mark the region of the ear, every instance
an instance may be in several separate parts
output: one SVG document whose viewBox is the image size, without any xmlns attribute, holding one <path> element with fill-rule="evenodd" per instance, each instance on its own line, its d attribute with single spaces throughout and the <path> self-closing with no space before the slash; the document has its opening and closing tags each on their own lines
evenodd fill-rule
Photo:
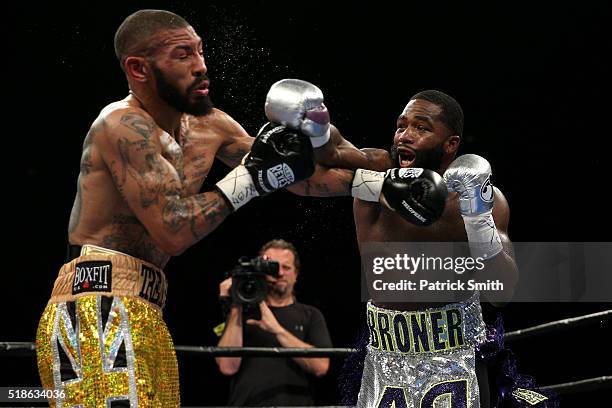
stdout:
<svg viewBox="0 0 612 408">
<path fill-rule="evenodd" d="M 148 72 L 149 68 L 144 57 L 132 56 L 128 56 L 124 62 L 124 66 L 126 73 L 128 77 L 138 82 L 146 82 L 148 78 Z"/>
<path fill-rule="evenodd" d="M 448 154 L 452 154 L 456 153 L 459 147 L 461 139 L 461 137 L 457 135 L 453 135 L 448 138 L 448 139 L 445 144 L 445 152 Z"/>
</svg>

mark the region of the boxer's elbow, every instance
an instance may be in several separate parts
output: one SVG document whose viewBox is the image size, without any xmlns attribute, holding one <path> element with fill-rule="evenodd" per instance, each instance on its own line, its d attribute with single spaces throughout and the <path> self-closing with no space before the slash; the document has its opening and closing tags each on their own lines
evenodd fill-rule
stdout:
<svg viewBox="0 0 612 408">
<path fill-rule="evenodd" d="M 329 369 L 329 358 L 320 358 L 314 365 L 312 371 L 313 375 L 318 378 L 322 377 L 326 375 Z"/>
<path fill-rule="evenodd" d="M 169 246 L 167 250 L 165 251 L 164 252 L 173 257 L 181 255 L 184 251 L 185 252 L 188 247 L 178 246 Z"/>
<path fill-rule="evenodd" d="M 161 251 L 170 256 L 176 256 L 180 255 L 184 252 L 193 244 L 193 240 L 187 239 L 179 233 L 171 233 L 163 230 L 153 234 L 150 234 L 152 238 L 155 242 L 157 246 Z"/>
<path fill-rule="evenodd" d="M 216 361 L 218 366 L 221 373 L 226 376 L 231 376 L 235 375 L 238 371 L 240 367 L 241 359 L 239 358 L 234 358 L 220 357 L 216 359 Z"/>
<path fill-rule="evenodd" d="M 187 240 L 180 237 L 175 237 L 175 239 L 171 239 L 166 243 L 164 252 L 171 256 L 178 256 L 185 252 L 188 248 L 194 244 L 194 241 L 190 239 Z"/>
<path fill-rule="evenodd" d="M 310 189 L 309 185 L 308 180 L 304 180 L 293 184 L 293 185 L 287 187 L 286 189 L 292 193 L 297 195 L 300 196 L 309 196 L 309 193 L 308 193 Z"/>
</svg>

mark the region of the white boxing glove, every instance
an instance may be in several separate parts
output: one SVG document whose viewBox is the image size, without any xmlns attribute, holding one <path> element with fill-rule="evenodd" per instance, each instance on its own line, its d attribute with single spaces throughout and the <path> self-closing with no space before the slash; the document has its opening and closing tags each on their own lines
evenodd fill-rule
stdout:
<svg viewBox="0 0 612 408">
<path fill-rule="evenodd" d="M 309 137 L 314 148 L 321 147 L 330 140 L 330 118 L 329 113 L 323 102 L 324 98 L 321 90 L 316 86 L 306 81 L 295 79 L 283 79 L 272 85 L 266 97 L 265 113 L 269 121 L 299 130 Z"/>
<path fill-rule="evenodd" d="M 492 216 L 492 211 L 494 203 L 494 190 L 490 180 L 492 172 L 489 162 L 482 157 L 474 154 L 466 154 L 455 159 L 444 173 L 443 177 L 447 185 L 448 191 L 459 193 L 459 204 L 472 254 L 477 257 L 490 258 L 500 253 L 503 248 L 501 240 Z"/>
</svg>

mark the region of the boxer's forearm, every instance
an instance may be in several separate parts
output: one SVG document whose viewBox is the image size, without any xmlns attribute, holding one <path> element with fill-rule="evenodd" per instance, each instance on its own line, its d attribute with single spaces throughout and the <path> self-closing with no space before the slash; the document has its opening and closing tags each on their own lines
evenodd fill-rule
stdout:
<svg viewBox="0 0 612 408">
<path fill-rule="evenodd" d="M 150 232 L 154 240 L 171 255 L 178 255 L 207 235 L 215 229 L 232 211 L 223 196 L 217 191 L 212 191 L 181 199 L 177 196 L 167 197 L 162 201 L 163 206 L 160 223 L 152 224 L 160 227 L 156 229 L 151 227 Z"/>
<path fill-rule="evenodd" d="M 329 142 L 314 150 L 317 163 L 329 167 L 346 167 L 341 165 L 342 161 L 349 159 L 357 161 L 363 161 L 367 159 L 366 155 L 345 139 L 342 136 L 336 127 L 331 125 L 330 138 Z"/>
<path fill-rule="evenodd" d="M 477 278 L 483 281 L 489 280 L 502 282 L 504 286 L 503 290 L 490 293 L 485 291 L 480 293 L 495 306 L 502 306 L 511 300 L 515 288 L 518 281 L 519 273 L 518 267 L 515 261 L 511 242 L 506 235 L 502 233 L 499 237 L 502 239 L 503 249 L 499 254 L 484 262 L 485 268 L 479 272 Z"/>
<path fill-rule="evenodd" d="M 329 358 L 301 358 L 295 357 L 292 359 L 301 366 L 306 371 L 318 377 L 320 377 L 326 374 L 329 368 Z M 307 348 L 314 348 L 314 346 L 304 342 L 296 337 L 285 329 L 275 335 L 282 347 Z"/>
<path fill-rule="evenodd" d="M 518 280 L 518 268 L 514 259 L 509 255 L 503 251 L 490 260 L 484 262 L 485 267 L 484 271 L 489 274 L 486 276 L 493 276 L 504 282 L 505 288 L 509 289 L 510 293 L 511 294 Z"/>
<path fill-rule="evenodd" d="M 351 184 L 354 172 L 350 170 L 334 168 L 328 168 L 317 165 L 314 173 L 309 179 L 296 183 L 286 188 L 293 193 L 301 196 L 324 197 L 351 196 Z"/>
<path fill-rule="evenodd" d="M 242 312 L 240 307 L 232 306 L 228 315 L 224 332 L 218 344 L 218 347 L 242 347 L 243 343 L 242 318 Z M 225 375 L 233 375 L 239 370 L 241 362 L 241 357 L 217 357 L 216 360 L 220 370 Z"/>
<path fill-rule="evenodd" d="M 354 170 L 359 168 L 378 171 L 384 171 L 392 167 L 387 152 L 380 149 L 365 148 L 360 150 L 342 137 L 337 129 L 332 126 L 330 141 L 314 151 L 317 162 L 314 174 L 306 180 L 294 184 L 286 189 L 297 195 L 319 197 L 350 196 Z"/>
<path fill-rule="evenodd" d="M 327 167 L 332 167 L 346 169 L 353 169 L 361 168 L 379 171 L 383 171 L 389 169 L 388 154 L 385 150 L 369 148 L 358 149 L 341 135 L 337 128 L 331 126 L 330 141 L 324 145 L 314 150 L 317 163 Z"/>
</svg>

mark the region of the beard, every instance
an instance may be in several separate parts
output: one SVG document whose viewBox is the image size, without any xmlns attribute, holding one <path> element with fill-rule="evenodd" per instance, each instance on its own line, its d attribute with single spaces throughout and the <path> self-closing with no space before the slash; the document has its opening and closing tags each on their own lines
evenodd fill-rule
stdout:
<svg viewBox="0 0 612 408">
<path fill-rule="evenodd" d="M 433 148 L 420 150 L 416 151 L 416 156 L 414 160 L 410 165 L 410 167 L 414 167 L 423 168 L 435 171 L 439 171 L 441 167 L 444 154 L 443 144 L 439 144 Z M 400 166 L 400 159 L 396 143 L 391 147 L 390 154 L 394 166 Z"/>
<path fill-rule="evenodd" d="M 199 85 L 203 81 L 209 79 L 206 75 L 190 86 L 184 94 L 175 86 L 168 81 L 166 77 L 160 69 L 154 65 L 151 66 L 155 77 L 158 93 L 162 100 L 175 109 L 181 112 L 196 116 L 204 116 L 210 114 L 214 106 L 208 95 L 199 96 L 195 98 L 195 101 L 190 100 L 189 96 Z"/>
<path fill-rule="evenodd" d="M 268 286 L 269 293 L 277 297 L 281 298 L 285 296 L 288 293 L 289 289 L 289 285 L 282 285 L 272 284 Z"/>
</svg>

